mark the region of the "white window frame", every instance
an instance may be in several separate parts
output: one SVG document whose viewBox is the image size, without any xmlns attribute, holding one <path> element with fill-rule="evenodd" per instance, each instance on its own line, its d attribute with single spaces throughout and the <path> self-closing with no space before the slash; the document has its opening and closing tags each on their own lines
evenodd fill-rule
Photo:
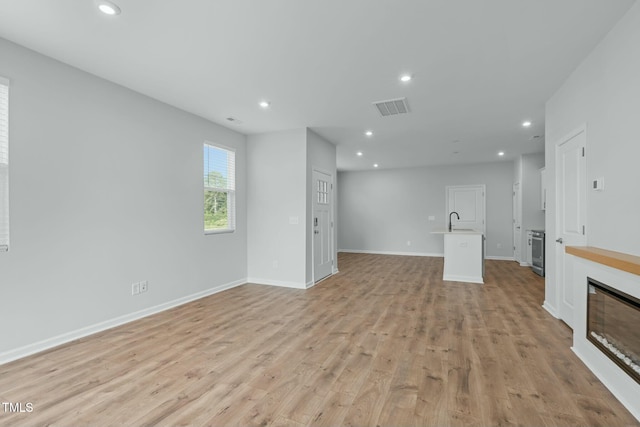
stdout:
<svg viewBox="0 0 640 427">
<path fill-rule="evenodd" d="M 214 191 L 227 193 L 227 228 L 211 229 L 207 229 L 203 219 L 204 235 L 230 233 L 235 232 L 236 226 L 236 194 L 235 177 L 236 179 L 235 168 L 236 164 L 235 159 L 236 149 L 219 144 L 205 141 L 203 145 L 203 157 L 205 148 L 210 147 L 214 149 L 226 151 L 227 155 L 231 154 L 231 160 L 228 159 L 227 170 L 227 187 L 223 188 L 204 185 L 203 198 L 203 216 L 204 218 L 205 197 L 206 191 Z M 209 171 L 205 165 L 204 176 Z"/>
<path fill-rule="evenodd" d="M 9 250 L 9 239 L 10 235 L 9 220 L 9 119 L 9 80 L 0 76 L 0 252 L 5 252 Z"/>
</svg>

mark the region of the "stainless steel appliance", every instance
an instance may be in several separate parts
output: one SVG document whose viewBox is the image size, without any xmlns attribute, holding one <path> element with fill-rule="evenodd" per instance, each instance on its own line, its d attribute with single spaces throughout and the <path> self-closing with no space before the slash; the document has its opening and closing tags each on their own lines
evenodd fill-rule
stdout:
<svg viewBox="0 0 640 427">
<path fill-rule="evenodd" d="M 545 234 L 544 230 L 532 230 L 532 270 L 537 274 L 544 277 L 545 275 L 545 266 L 544 268 L 545 260 Z"/>
</svg>

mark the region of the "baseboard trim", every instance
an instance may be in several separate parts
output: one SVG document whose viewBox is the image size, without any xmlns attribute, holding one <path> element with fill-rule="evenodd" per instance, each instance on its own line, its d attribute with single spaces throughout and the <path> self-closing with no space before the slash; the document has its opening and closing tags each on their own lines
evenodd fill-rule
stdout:
<svg viewBox="0 0 640 427">
<path fill-rule="evenodd" d="M 207 290 L 186 296 L 151 307 L 95 324 L 85 327 L 8 351 L 0 353 L 0 365 L 4 364 L 62 345 L 78 339 L 122 325 L 197 300 L 241 285 L 247 283 L 246 278 L 236 281 L 214 287 Z"/>
<path fill-rule="evenodd" d="M 282 281 L 267 279 L 251 277 L 247 279 L 248 284 L 249 283 L 263 285 L 283 287 L 289 288 L 300 289 L 307 289 L 307 283 L 301 282 L 296 282 Z"/>
<path fill-rule="evenodd" d="M 554 308 L 545 300 L 542 306 L 545 310 L 555 318 L 559 319 L 559 316 Z"/>
<path fill-rule="evenodd" d="M 443 275 L 443 281 L 452 281 L 470 283 L 484 284 L 484 282 L 482 276 L 471 276 L 451 275 Z"/>
<path fill-rule="evenodd" d="M 409 256 L 434 257 L 444 257 L 444 253 L 426 253 L 410 252 L 388 251 L 374 251 L 366 250 L 344 249 L 339 249 L 338 252 L 349 253 L 358 253 L 369 254 L 386 255 Z"/>
<path fill-rule="evenodd" d="M 485 256 L 485 259 L 490 260 L 495 260 L 510 261 L 514 261 L 516 260 L 512 257 L 506 256 L 487 256 L 489 255 Z"/>
<path fill-rule="evenodd" d="M 387 251 L 373 251 L 367 250 L 345 249 L 339 249 L 338 252 L 347 253 L 358 253 L 369 254 L 386 255 L 409 256 L 434 257 L 444 257 L 444 253 L 427 253 L 409 252 Z M 514 261 L 514 257 L 502 256 L 485 256 L 485 259 L 491 260 L 495 260 Z"/>
</svg>

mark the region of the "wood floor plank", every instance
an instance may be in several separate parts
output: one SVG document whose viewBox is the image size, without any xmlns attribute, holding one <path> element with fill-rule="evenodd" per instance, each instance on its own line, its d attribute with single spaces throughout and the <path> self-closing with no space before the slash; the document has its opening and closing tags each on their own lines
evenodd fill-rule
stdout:
<svg viewBox="0 0 640 427">
<path fill-rule="evenodd" d="M 0 402 L 32 403 L 33 412 L 17 413 L 0 409 L 0 426 L 60 425 L 65 426 L 210 425 L 269 426 L 342 425 L 351 426 L 404 425 L 471 426 L 502 425 L 539 426 L 636 426 L 640 425 L 570 350 L 572 336 L 569 328 L 543 310 L 544 280 L 527 269 L 508 261 L 486 261 L 485 285 L 442 281 L 443 258 L 340 253 L 340 272 L 306 291 L 247 284 L 70 343 L 27 358 L 0 366 Z"/>
<path fill-rule="evenodd" d="M 345 426 L 368 426 L 379 425 L 378 421 L 387 395 L 391 384 L 392 375 L 385 372 L 370 370 L 368 376 L 356 396 L 343 421 Z"/>
</svg>

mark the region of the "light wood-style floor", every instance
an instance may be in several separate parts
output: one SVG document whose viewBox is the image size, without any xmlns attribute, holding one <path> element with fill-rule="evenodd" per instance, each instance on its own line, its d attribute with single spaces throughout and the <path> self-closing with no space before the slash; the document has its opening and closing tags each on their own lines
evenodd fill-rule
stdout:
<svg viewBox="0 0 640 427">
<path fill-rule="evenodd" d="M 446 425 L 605 426 L 640 425 L 571 352 L 571 330 L 542 309 L 544 281 L 529 270 L 509 261 L 487 261 L 485 285 L 442 282 L 442 258 L 339 254 L 340 273 L 305 291 L 248 284 L 0 367 L 0 402 L 32 402 L 34 412 L 19 414 L 0 413 L 0 425 L 100 426 L 105 425 L 268 425 L 359 426 Z"/>
</svg>

